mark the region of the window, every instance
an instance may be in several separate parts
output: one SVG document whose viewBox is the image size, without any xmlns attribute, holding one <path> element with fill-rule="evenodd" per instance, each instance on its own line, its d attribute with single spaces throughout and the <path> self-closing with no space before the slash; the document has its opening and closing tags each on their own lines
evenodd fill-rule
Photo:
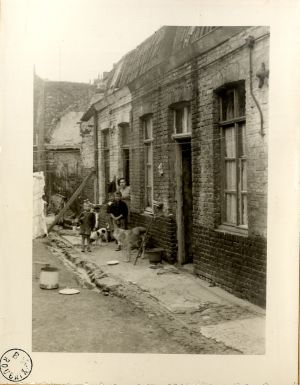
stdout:
<svg viewBox="0 0 300 385">
<path fill-rule="evenodd" d="M 247 228 L 248 224 L 247 203 L 247 170 L 246 147 L 246 130 L 245 107 L 245 89 L 244 82 L 240 82 L 235 85 L 227 88 L 220 92 L 220 117 L 221 143 L 222 165 L 222 223 L 225 225 L 236 226 L 242 228 Z"/>
<path fill-rule="evenodd" d="M 120 124 L 121 138 L 122 147 L 129 147 L 129 124 L 127 123 L 122 123 L 124 124 Z"/>
<path fill-rule="evenodd" d="M 109 129 L 105 129 L 102 133 L 102 141 L 103 147 L 102 145 L 103 154 L 104 170 L 105 190 L 105 194 L 107 197 L 109 188 L 110 180 L 109 181 L 110 174 L 110 158 L 109 139 Z"/>
<path fill-rule="evenodd" d="M 153 200 L 153 131 L 152 116 L 150 115 L 145 117 L 142 121 L 144 140 L 144 152 L 145 174 L 145 206 L 146 210 L 152 210 Z"/>
<path fill-rule="evenodd" d="M 122 169 L 123 175 L 121 175 L 125 178 L 127 186 L 128 185 L 130 185 L 130 174 L 129 145 L 129 125 L 128 123 L 124 123 L 119 125 L 120 131 L 121 146 L 122 162 Z"/>
<path fill-rule="evenodd" d="M 180 105 L 180 107 L 177 107 L 173 109 L 174 134 L 184 134 L 191 133 L 191 114 L 190 105 L 185 104 L 187 105 Z"/>
</svg>

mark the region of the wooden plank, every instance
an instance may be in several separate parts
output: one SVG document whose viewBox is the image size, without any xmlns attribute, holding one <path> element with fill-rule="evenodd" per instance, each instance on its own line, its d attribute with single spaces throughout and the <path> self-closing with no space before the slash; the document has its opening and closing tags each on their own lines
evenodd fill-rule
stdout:
<svg viewBox="0 0 300 385">
<path fill-rule="evenodd" d="M 79 195 L 85 186 L 89 179 L 94 173 L 95 175 L 95 169 L 93 169 L 84 179 L 80 185 L 63 208 L 58 214 L 48 228 L 48 234 L 59 221 L 63 216 L 70 206 L 75 200 Z"/>
</svg>

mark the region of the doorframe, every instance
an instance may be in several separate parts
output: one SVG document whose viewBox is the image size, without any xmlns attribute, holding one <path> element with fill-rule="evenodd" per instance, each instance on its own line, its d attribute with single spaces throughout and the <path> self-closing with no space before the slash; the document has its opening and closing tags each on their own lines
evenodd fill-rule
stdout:
<svg viewBox="0 0 300 385">
<path fill-rule="evenodd" d="M 182 216 L 183 206 L 182 183 L 182 150 L 180 141 L 175 141 L 175 184 L 176 182 L 175 189 L 176 212 L 177 234 L 177 243 L 178 247 L 177 256 L 177 261 L 180 266 L 184 263 L 185 250 L 184 227 L 183 214 Z"/>
<path fill-rule="evenodd" d="M 177 246 L 178 244 L 177 260 L 179 265 L 183 265 L 186 261 L 185 250 L 185 235 L 183 211 L 183 205 L 182 180 L 183 176 L 182 165 L 182 142 L 188 140 L 189 140 L 191 145 L 191 134 L 179 134 L 172 136 L 175 141 L 175 184 L 176 182 L 175 190 L 176 212 L 177 234 Z"/>
</svg>

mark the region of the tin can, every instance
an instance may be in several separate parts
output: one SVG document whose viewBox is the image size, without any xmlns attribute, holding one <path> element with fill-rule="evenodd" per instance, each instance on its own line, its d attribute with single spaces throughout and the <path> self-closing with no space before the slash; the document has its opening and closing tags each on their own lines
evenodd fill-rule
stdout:
<svg viewBox="0 0 300 385">
<path fill-rule="evenodd" d="M 57 289 L 59 286 L 58 281 L 58 277 L 59 273 L 57 268 L 49 266 L 45 266 L 47 267 L 42 268 L 40 274 L 40 288 L 43 289 L 49 289 L 47 290 L 53 289 Z"/>
</svg>

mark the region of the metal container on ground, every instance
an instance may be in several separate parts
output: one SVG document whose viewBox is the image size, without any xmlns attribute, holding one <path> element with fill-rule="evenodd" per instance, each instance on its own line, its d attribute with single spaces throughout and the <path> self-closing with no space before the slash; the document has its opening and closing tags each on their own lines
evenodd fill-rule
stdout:
<svg viewBox="0 0 300 385">
<path fill-rule="evenodd" d="M 40 276 L 40 288 L 42 289 L 46 289 L 50 290 L 52 289 L 56 289 L 59 287 L 58 280 L 59 273 L 57 268 L 56 268 L 49 265 L 41 269 Z"/>
<path fill-rule="evenodd" d="M 150 263 L 154 264 L 159 263 L 163 260 L 162 259 L 163 248 L 151 248 L 153 249 L 149 249 L 145 250 L 145 252 L 148 258 Z"/>
</svg>

